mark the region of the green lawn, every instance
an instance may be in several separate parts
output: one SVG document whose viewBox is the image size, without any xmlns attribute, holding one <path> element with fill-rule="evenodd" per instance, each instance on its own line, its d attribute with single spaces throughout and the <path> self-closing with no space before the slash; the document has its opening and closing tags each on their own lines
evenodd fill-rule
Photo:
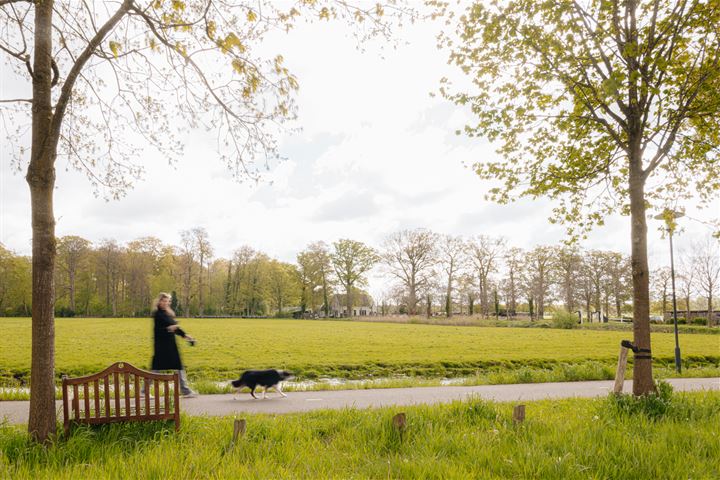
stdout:
<svg viewBox="0 0 720 480">
<path fill-rule="evenodd" d="M 487 370 L 518 367 L 551 368 L 561 363 L 600 362 L 611 369 L 617 358 L 620 339 L 631 338 L 630 332 L 400 324 L 335 321 L 251 319 L 181 319 L 182 327 L 198 339 L 196 347 L 182 346 L 182 354 L 192 379 L 228 380 L 243 369 L 269 367 L 288 368 L 307 378 L 325 375 L 348 378 L 364 378 L 400 374 L 432 377 L 470 375 Z M 142 368 L 147 368 L 152 354 L 151 319 L 83 319 L 56 319 L 56 373 L 76 375 L 98 371 L 116 361 L 124 360 Z M 2 318 L 0 324 L 4 339 L 0 354 L 0 376 L 11 383 L 13 378 L 26 378 L 30 364 L 30 319 Z M 693 364 L 717 367 L 720 362 L 720 335 L 691 334 L 681 336 L 682 356 Z M 655 332 L 652 337 L 656 365 L 673 361 L 674 335 Z"/>
<path fill-rule="evenodd" d="M 402 439 L 390 422 L 399 409 L 322 411 L 283 415 L 247 415 L 247 435 L 232 449 L 228 449 L 232 433 L 232 418 L 183 417 L 180 434 L 161 423 L 117 425 L 75 429 L 69 439 L 61 438 L 48 448 L 30 444 L 22 427 L 0 426 L 0 478 L 26 479 L 217 478 L 300 478 L 315 479 L 338 478 L 375 478 L 467 479 L 471 478 L 620 479 L 720 478 L 720 393 L 683 394 L 639 404 L 607 399 L 528 402 L 525 423 L 518 427 L 511 422 L 511 404 L 496 404 L 475 399 L 446 405 L 405 407 L 408 425 Z"/>
</svg>

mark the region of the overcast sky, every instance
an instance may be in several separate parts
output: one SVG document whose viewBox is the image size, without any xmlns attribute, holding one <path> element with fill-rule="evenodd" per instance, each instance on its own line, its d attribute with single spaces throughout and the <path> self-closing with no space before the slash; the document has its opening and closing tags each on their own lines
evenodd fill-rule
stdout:
<svg viewBox="0 0 720 480">
<path fill-rule="evenodd" d="M 96 198 L 84 175 L 58 163 L 55 202 L 57 236 L 78 235 L 95 242 L 111 237 L 123 243 L 150 234 L 169 244 L 179 244 L 181 229 L 206 227 L 217 256 L 228 257 L 241 245 L 249 245 L 283 261 L 294 261 L 296 253 L 312 241 L 352 238 L 378 247 L 384 236 L 399 229 L 423 227 L 442 233 L 468 236 L 479 234 L 507 236 L 511 245 L 528 248 L 538 244 L 555 244 L 564 238 L 564 227 L 547 223 L 552 202 L 523 200 L 508 206 L 495 205 L 482 199 L 489 185 L 481 181 L 464 165 L 495 156 L 493 146 L 482 140 L 457 137 L 453 132 L 469 120 L 465 113 L 441 98 L 431 96 L 443 75 L 459 76 L 446 62 L 446 53 L 436 50 L 437 24 L 418 24 L 397 32 L 402 42 L 396 49 L 384 47 L 379 39 L 366 44 L 362 53 L 344 25 L 324 22 L 299 27 L 288 35 L 273 35 L 265 46 L 268 52 L 284 54 L 287 66 L 299 79 L 297 131 L 281 134 L 278 150 L 287 159 L 274 167 L 266 182 L 258 185 L 236 183 L 216 156 L 214 135 L 203 131 L 191 132 L 184 158 L 173 167 L 151 150 L 143 161 L 146 174 L 122 200 L 109 202 Z M 31 254 L 30 201 L 25 176 L 11 171 L 7 144 L 3 139 L 0 172 L 0 242 L 19 254 Z M 617 216 L 608 219 L 606 226 L 596 230 L 582 246 L 629 252 L 629 218 Z M 667 242 L 660 239 L 659 222 L 650 220 L 648 237 L 651 268 L 667 261 Z M 695 220 L 684 219 L 681 223 L 685 230 L 676 240 L 681 250 L 690 238 L 708 234 L 712 228 Z M 690 216 L 704 221 L 720 213 L 716 204 L 715 211 L 688 209 Z M 8 78 L 3 78 L 1 99 L 8 93 Z M 377 295 L 380 284 L 375 282 L 371 289 Z"/>
</svg>

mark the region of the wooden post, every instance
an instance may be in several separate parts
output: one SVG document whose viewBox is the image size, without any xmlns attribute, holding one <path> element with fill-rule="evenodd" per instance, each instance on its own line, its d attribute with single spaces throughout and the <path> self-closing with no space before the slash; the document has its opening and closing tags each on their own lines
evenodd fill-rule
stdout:
<svg viewBox="0 0 720 480">
<path fill-rule="evenodd" d="M 623 390 L 625 373 L 627 362 L 628 348 L 621 346 L 615 379 L 614 390 L 614 394 L 620 394 Z"/>
<path fill-rule="evenodd" d="M 405 430 L 406 426 L 406 414 L 404 413 L 400 413 L 396 415 L 392 418 L 393 425 L 397 430 L 401 431 Z"/>
<path fill-rule="evenodd" d="M 66 436 L 69 432 L 70 419 L 69 418 L 69 407 L 67 399 L 68 399 L 68 388 L 67 379 L 68 379 L 67 375 L 62 375 L 62 381 L 63 409 L 64 421 L 63 419 L 64 427 L 64 432 Z"/>
<path fill-rule="evenodd" d="M 520 404 L 522 405 L 516 405 L 513 410 L 513 421 L 515 424 L 519 424 L 523 422 L 525 418 L 525 405 Z"/>
<path fill-rule="evenodd" d="M 246 429 L 246 419 L 234 419 L 234 429 L 233 434 L 232 445 L 236 444 L 239 436 L 244 436 Z"/>
<path fill-rule="evenodd" d="M 173 375 L 174 391 L 173 390 L 174 416 L 175 428 L 176 432 L 179 431 L 180 425 L 180 409 L 179 390 L 180 392 L 179 383 L 179 372 L 175 371 Z M 146 382 L 146 405 L 149 411 L 149 387 Z"/>
<path fill-rule="evenodd" d="M 393 417 L 392 422 L 393 426 L 399 433 L 401 443 L 403 440 L 404 434 L 407 425 L 406 420 L 406 413 L 398 413 Z"/>
<path fill-rule="evenodd" d="M 222 454 L 223 456 L 230 453 L 234 448 L 237 443 L 239 438 L 245 435 L 246 429 L 246 419 L 234 419 L 233 432 L 233 436 L 231 441 L 227 447 L 223 450 Z"/>
</svg>

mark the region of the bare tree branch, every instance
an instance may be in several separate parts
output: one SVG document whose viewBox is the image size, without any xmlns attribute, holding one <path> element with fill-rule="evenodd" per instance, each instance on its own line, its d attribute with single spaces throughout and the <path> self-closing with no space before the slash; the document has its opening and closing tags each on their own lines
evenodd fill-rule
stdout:
<svg viewBox="0 0 720 480">
<path fill-rule="evenodd" d="M 59 138 L 59 134 L 65 110 L 70 99 L 75 82 L 83 67 L 94 51 L 107 35 L 128 12 L 133 4 L 133 0 L 124 0 L 120 7 L 116 12 L 100 29 L 88 44 L 71 69 L 63 85 L 60 96 L 56 104 L 50 129 L 51 135 L 56 145 Z M 55 148 L 54 145 L 50 148 Z"/>
<path fill-rule="evenodd" d="M 19 3 L 23 2 L 24 3 L 31 3 L 31 0 L 0 0 L 0 7 L 4 7 L 3 6 L 15 3 Z"/>
</svg>

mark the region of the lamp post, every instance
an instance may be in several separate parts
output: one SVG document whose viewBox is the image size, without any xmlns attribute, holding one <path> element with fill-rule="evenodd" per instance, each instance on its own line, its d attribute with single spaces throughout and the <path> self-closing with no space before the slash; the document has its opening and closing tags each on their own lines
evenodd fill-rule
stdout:
<svg viewBox="0 0 720 480">
<path fill-rule="evenodd" d="M 669 234 L 671 269 L 672 297 L 673 301 L 674 335 L 675 333 L 675 362 L 676 370 L 679 374 L 681 371 L 681 358 L 678 335 L 677 310 L 675 280 L 674 264 L 673 245 L 673 232 L 677 225 L 675 221 L 678 218 L 682 217 L 684 213 L 668 209 L 665 209 L 662 213 L 653 217 L 656 219 L 665 221 L 666 226 Z"/>
</svg>

